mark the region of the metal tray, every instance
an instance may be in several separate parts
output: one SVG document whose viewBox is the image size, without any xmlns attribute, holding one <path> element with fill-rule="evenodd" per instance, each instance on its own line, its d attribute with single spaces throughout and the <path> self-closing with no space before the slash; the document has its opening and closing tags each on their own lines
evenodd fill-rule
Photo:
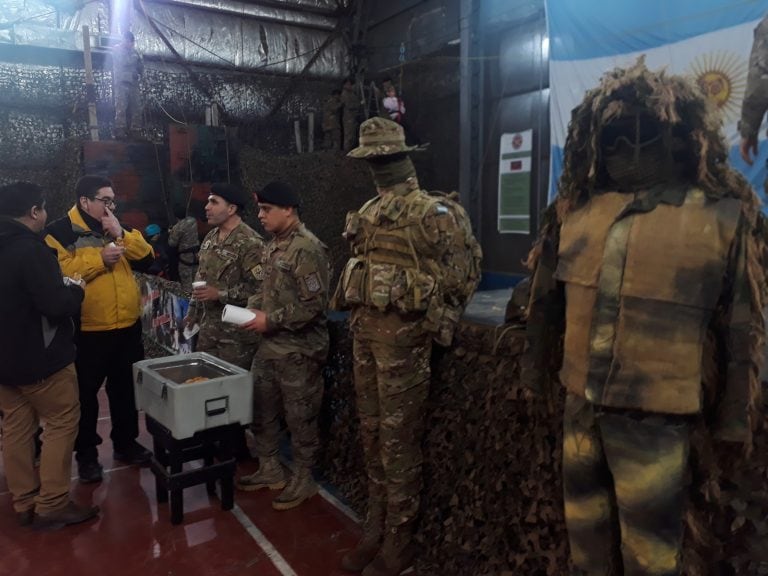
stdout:
<svg viewBox="0 0 768 576">
<path fill-rule="evenodd" d="M 149 369 L 157 373 L 162 377 L 167 379 L 176 384 L 184 384 L 188 379 L 201 377 L 207 379 L 211 379 L 235 375 L 236 373 L 225 368 L 200 358 L 191 358 L 193 359 L 181 360 L 153 365 L 148 366 Z"/>
</svg>

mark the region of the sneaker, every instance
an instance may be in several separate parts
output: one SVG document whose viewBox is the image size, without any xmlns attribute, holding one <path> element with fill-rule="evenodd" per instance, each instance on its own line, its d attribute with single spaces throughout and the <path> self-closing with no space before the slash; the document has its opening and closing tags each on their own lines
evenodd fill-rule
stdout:
<svg viewBox="0 0 768 576">
<path fill-rule="evenodd" d="M 96 517 L 100 510 L 98 506 L 81 506 L 70 500 L 64 507 L 59 510 L 46 514 L 36 514 L 32 523 L 33 528 L 39 530 L 54 530 L 66 526 L 80 523 Z"/>
<path fill-rule="evenodd" d="M 86 461 L 78 461 L 78 471 L 79 481 L 84 484 L 88 484 L 101 482 L 103 479 L 103 468 L 96 460 L 88 460 Z"/>
<path fill-rule="evenodd" d="M 152 456 L 151 452 L 133 440 L 129 445 L 114 449 L 113 454 L 114 460 L 127 464 L 136 465 L 143 465 L 148 464 Z"/>
</svg>

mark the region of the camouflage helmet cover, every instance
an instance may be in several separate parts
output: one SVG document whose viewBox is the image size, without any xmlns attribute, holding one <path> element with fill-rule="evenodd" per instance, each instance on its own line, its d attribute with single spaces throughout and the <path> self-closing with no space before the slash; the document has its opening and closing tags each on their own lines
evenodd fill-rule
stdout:
<svg viewBox="0 0 768 576">
<path fill-rule="evenodd" d="M 374 157 L 391 155 L 415 150 L 419 147 L 406 145 L 404 132 L 401 125 L 391 120 L 379 117 L 372 117 L 361 124 L 359 134 L 359 146 L 348 153 L 348 157 L 363 159 Z"/>
</svg>

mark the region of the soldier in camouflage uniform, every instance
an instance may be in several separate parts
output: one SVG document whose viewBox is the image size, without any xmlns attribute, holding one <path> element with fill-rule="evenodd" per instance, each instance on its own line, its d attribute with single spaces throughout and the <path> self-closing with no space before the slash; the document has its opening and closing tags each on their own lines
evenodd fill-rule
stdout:
<svg viewBox="0 0 768 576">
<path fill-rule="evenodd" d="M 178 256 L 178 269 L 179 281 L 182 287 L 186 291 L 190 291 L 198 268 L 198 253 L 200 246 L 197 223 L 197 219 L 189 213 L 185 214 L 181 214 L 181 219 L 169 229 L 168 245 L 176 249 Z"/>
<path fill-rule="evenodd" d="M 749 71 L 739 127 L 739 131 L 741 136 L 740 149 L 741 156 L 748 165 L 753 165 L 753 155 L 757 157 L 758 149 L 758 136 L 760 127 L 768 107 L 768 15 L 762 19 L 754 32 L 754 39 L 749 61 Z"/>
<path fill-rule="evenodd" d="M 697 448 L 699 430 L 721 442 L 750 444 L 757 389 L 757 361 L 763 332 L 761 251 L 754 233 L 758 203 L 747 182 L 721 160 L 727 156 L 725 143 L 699 89 L 683 78 L 649 71 L 641 59 L 634 67 L 609 72 L 573 112 L 566 143 L 564 168 L 554 209 L 547 211 L 540 238 L 529 258 L 533 273 L 529 314 L 529 347 L 523 361 L 525 383 L 536 389 L 556 371 L 567 392 L 564 417 L 563 467 L 565 514 L 575 575 L 675 575 L 683 573 L 683 525 L 690 488 L 689 454 Z"/>
<path fill-rule="evenodd" d="M 206 286 L 194 289 L 187 324 L 199 323 L 200 329 L 195 351 L 207 352 L 221 359 L 246 369 L 250 368 L 254 352 L 259 340 L 258 335 L 244 332 L 235 325 L 226 323 L 221 320 L 223 308 L 227 304 L 245 306 L 249 298 L 260 290 L 259 269 L 264 247 L 264 238 L 242 221 L 241 213 L 246 203 L 245 193 L 233 186 L 225 184 L 213 184 L 205 211 L 208 222 L 215 227 L 204 237 L 199 254 L 199 265 L 195 281 L 206 281 Z"/>
<path fill-rule="evenodd" d="M 338 151 L 341 146 L 341 135 L 340 112 L 342 108 L 341 95 L 341 90 L 334 90 L 325 102 L 323 108 L 323 114 L 322 127 L 324 135 L 323 148 Z"/>
<path fill-rule="evenodd" d="M 361 110 L 361 105 L 360 96 L 356 89 L 356 85 L 353 79 L 346 79 L 343 85 L 343 89 L 341 93 L 341 102 L 343 106 L 342 113 L 343 135 L 344 140 L 343 145 L 344 152 L 348 152 L 354 148 L 356 140 L 358 127 L 359 117 Z"/>
<path fill-rule="evenodd" d="M 285 184 L 274 181 L 257 194 L 260 221 L 266 230 L 274 235 L 266 247 L 261 263 L 256 273 L 262 283 L 262 291 L 250 299 L 247 305 L 257 316 L 242 327 L 249 333 L 264 335 L 253 361 L 252 370 L 254 381 L 254 411 L 253 430 L 256 450 L 260 463 L 258 471 L 237 481 L 241 490 L 284 489 L 273 501 L 273 509 L 282 510 L 293 509 L 318 491 L 311 473 L 319 447 L 317 419 L 321 404 L 323 389 L 321 370 L 328 352 L 328 334 L 326 324 L 328 296 L 329 263 L 326 246 L 302 224 L 298 213 L 300 200 L 297 194 Z M 283 412 L 290 432 L 295 469 L 287 484 L 284 471 L 277 457 L 280 431 L 279 419 Z"/>
<path fill-rule="evenodd" d="M 342 559 L 342 568 L 369 576 L 397 575 L 412 563 L 416 550 L 412 541 L 422 487 L 422 436 L 423 406 L 429 389 L 432 340 L 449 345 L 464 304 L 448 301 L 444 272 L 450 265 L 451 231 L 457 229 L 453 213 L 439 200 L 421 190 L 413 164 L 406 153 L 414 149 L 406 145 L 402 127 L 393 121 L 375 116 L 360 126 L 360 146 L 350 152 L 349 156 L 367 160 L 379 194 L 360 209 L 348 214 L 344 235 L 351 245 L 352 255 L 344 270 L 332 304 L 336 309 L 351 309 L 350 329 L 353 335 L 354 378 L 368 480 L 368 505 L 363 537 L 357 547 Z"/>
</svg>

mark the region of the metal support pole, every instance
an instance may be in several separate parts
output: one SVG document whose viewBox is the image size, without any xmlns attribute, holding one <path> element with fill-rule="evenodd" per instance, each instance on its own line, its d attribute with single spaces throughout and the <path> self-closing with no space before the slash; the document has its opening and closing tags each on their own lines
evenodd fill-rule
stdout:
<svg viewBox="0 0 768 576">
<path fill-rule="evenodd" d="M 301 130 L 300 124 L 300 120 L 294 120 L 294 131 L 297 153 L 300 154 L 302 153 Z"/>
<path fill-rule="evenodd" d="M 460 35 L 460 123 L 459 130 L 460 152 L 460 176 L 459 189 L 461 202 L 469 214 L 475 236 L 481 241 L 481 222 L 482 208 L 481 204 L 483 137 L 483 71 L 482 60 L 477 57 L 482 55 L 482 40 L 477 31 L 480 4 L 479 0 L 460 0 L 460 20 L 461 24 Z"/>
<path fill-rule="evenodd" d="M 88 114 L 88 124 L 92 141 L 99 141 L 99 131 L 96 110 L 96 94 L 92 64 L 90 40 L 89 27 L 85 24 L 82 29 L 83 35 L 83 42 L 84 60 L 86 80 L 86 98 Z"/>
</svg>

